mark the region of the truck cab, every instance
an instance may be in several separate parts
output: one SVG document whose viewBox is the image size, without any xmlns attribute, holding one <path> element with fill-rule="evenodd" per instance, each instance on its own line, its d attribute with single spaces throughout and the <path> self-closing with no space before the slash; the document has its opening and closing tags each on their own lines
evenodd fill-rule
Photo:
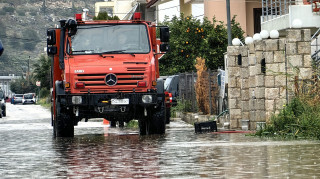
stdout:
<svg viewBox="0 0 320 179">
<path fill-rule="evenodd" d="M 86 121 L 91 118 L 95 118 L 99 117 L 107 119 L 113 124 L 117 122 L 121 123 L 136 119 L 139 121 L 140 135 L 151 134 L 161 134 L 165 133 L 165 108 L 164 104 L 165 96 L 163 86 L 164 81 L 159 78 L 159 70 L 158 59 L 160 54 L 168 50 L 169 31 L 167 27 L 160 27 L 160 40 L 156 39 L 156 26 L 149 22 L 138 20 L 127 21 L 111 20 L 100 21 L 84 20 L 80 18 L 65 20 L 60 21 L 60 28 L 48 30 L 47 49 L 48 53 L 52 58 L 52 84 L 53 88 L 52 95 L 52 123 L 55 136 L 74 136 L 74 126 L 83 119 Z"/>
</svg>

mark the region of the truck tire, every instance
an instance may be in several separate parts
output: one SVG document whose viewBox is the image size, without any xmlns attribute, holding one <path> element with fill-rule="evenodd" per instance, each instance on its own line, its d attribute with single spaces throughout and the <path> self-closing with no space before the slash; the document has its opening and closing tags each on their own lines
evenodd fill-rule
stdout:
<svg viewBox="0 0 320 179">
<path fill-rule="evenodd" d="M 74 135 L 74 127 L 72 119 L 69 115 L 64 114 L 60 114 L 60 115 L 56 117 L 54 124 L 55 132 L 54 132 L 56 137 L 73 137 Z"/>
<path fill-rule="evenodd" d="M 144 121 L 145 121 L 145 127 L 143 126 L 144 124 L 143 122 L 141 123 L 140 134 L 143 135 L 144 135 L 143 131 L 141 131 L 141 129 L 145 131 L 145 135 L 160 134 L 165 134 L 166 122 L 165 109 L 164 105 L 161 106 L 156 109 L 152 111 L 154 112 L 145 119 L 147 120 L 141 120 Z M 139 123 L 139 128 L 140 126 L 140 121 Z"/>
<path fill-rule="evenodd" d="M 139 134 L 142 135 L 146 135 L 146 119 L 140 119 L 138 120 L 139 126 Z"/>
<path fill-rule="evenodd" d="M 67 114 L 65 110 L 61 109 L 60 104 L 56 98 L 56 110 L 53 125 L 53 132 L 55 137 L 73 137 L 74 135 L 74 124 L 73 120 L 70 115 Z"/>
</svg>

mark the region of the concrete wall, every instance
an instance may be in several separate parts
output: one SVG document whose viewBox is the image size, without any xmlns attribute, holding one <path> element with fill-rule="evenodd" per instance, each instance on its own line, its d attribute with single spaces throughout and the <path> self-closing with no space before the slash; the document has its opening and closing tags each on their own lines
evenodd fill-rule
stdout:
<svg viewBox="0 0 320 179">
<path fill-rule="evenodd" d="M 290 29 L 286 31 L 286 38 L 276 39 L 268 39 L 255 42 L 247 46 L 228 46 L 228 97 L 230 113 L 230 129 L 242 128 L 241 124 L 243 120 L 249 120 L 249 129 L 254 130 L 257 122 L 267 122 L 273 114 L 277 114 L 294 94 L 294 79 L 311 79 L 312 75 L 311 60 L 311 41 L 310 39 L 311 33 L 309 29 Z M 241 65 L 239 58 L 241 55 Z"/>
</svg>

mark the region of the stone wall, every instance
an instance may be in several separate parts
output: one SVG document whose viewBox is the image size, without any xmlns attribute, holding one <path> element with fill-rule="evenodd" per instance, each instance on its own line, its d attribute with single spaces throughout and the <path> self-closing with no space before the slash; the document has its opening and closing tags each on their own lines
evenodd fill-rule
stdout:
<svg viewBox="0 0 320 179">
<path fill-rule="evenodd" d="M 255 130 L 257 122 L 267 122 L 273 114 L 277 114 L 294 94 L 294 79 L 311 79 L 312 74 L 311 61 L 311 33 L 309 29 L 288 29 L 286 38 L 274 39 L 266 39 L 261 41 L 257 41 L 247 46 L 228 46 L 228 61 L 227 65 L 228 69 L 228 97 L 230 113 L 230 128 L 234 129 L 241 128 L 242 121 L 249 121 L 249 129 Z"/>
</svg>

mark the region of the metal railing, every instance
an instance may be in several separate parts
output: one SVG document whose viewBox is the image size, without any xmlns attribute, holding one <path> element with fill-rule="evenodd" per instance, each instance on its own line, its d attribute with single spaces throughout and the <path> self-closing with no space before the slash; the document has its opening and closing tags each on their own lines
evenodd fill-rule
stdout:
<svg viewBox="0 0 320 179">
<path fill-rule="evenodd" d="M 289 13 L 289 6 L 292 5 L 296 4 L 296 0 L 262 0 L 262 11 L 261 22 L 265 22 L 269 20 L 274 19 L 283 15 L 285 15 Z"/>
<path fill-rule="evenodd" d="M 311 47 L 312 49 L 311 56 L 317 66 L 319 66 L 320 64 L 320 51 L 319 44 L 320 46 L 319 42 L 320 28 L 316 31 L 316 32 L 311 38 Z"/>
</svg>

